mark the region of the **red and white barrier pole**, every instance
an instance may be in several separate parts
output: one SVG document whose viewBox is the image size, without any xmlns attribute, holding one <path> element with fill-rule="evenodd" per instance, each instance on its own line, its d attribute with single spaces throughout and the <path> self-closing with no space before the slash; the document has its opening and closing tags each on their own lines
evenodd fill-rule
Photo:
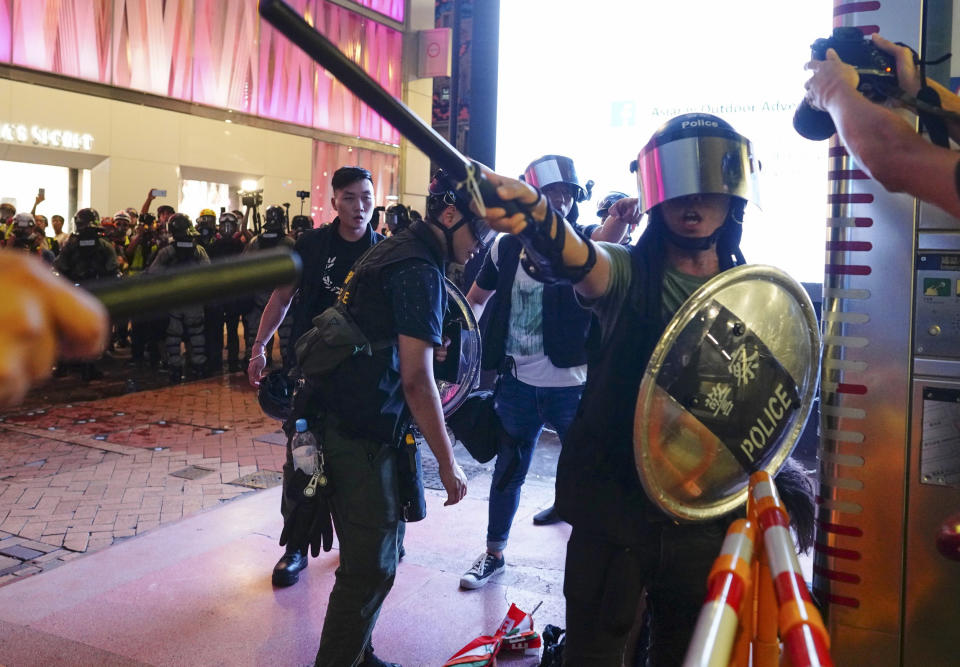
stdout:
<svg viewBox="0 0 960 667">
<path fill-rule="evenodd" d="M 819 612 L 814 605 L 802 575 L 792 537 L 789 531 L 789 517 L 778 496 L 775 485 L 769 474 L 761 471 L 752 475 L 750 487 L 763 544 L 773 581 L 779 608 L 779 626 L 780 636 L 793 667 L 832 667 L 833 663 L 829 651 L 829 637 Z"/>
<path fill-rule="evenodd" d="M 742 609 L 751 604 L 748 594 L 751 580 L 751 566 L 756 538 L 756 526 L 743 519 L 736 521 L 729 527 L 719 555 L 715 561 L 708 578 L 708 593 L 697 622 L 684 662 L 684 667 L 727 667 L 730 662 L 738 627 L 738 622 Z"/>
</svg>

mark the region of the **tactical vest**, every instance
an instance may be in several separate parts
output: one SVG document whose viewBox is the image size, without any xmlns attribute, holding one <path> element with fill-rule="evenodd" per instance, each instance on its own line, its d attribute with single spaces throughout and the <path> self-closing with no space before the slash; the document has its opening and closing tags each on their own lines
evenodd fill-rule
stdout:
<svg viewBox="0 0 960 667">
<path fill-rule="evenodd" d="M 295 358 L 294 346 L 298 338 L 312 327 L 311 320 L 326 308 L 329 304 L 322 303 L 322 298 L 326 293 L 320 283 L 330 251 L 333 235 L 338 233 L 339 217 L 332 222 L 319 228 L 305 231 L 294 247 L 304 247 L 308 241 L 316 244 L 310 249 L 310 255 L 301 257 L 304 267 L 299 287 L 291 307 L 291 314 L 293 319 L 289 347 L 289 358 Z M 371 247 L 384 238 L 368 225 L 366 237 Z"/>
<path fill-rule="evenodd" d="M 587 362 L 585 344 L 592 317 L 591 313 L 577 303 L 572 286 L 544 284 L 543 289 L 543 325 L 542 329 L 544 352 L 554 366 L 562 369 L 581 365 Z M 490 306 L 491 311 L 483 337 L 482 368 L 486 370 L 499 369 L 504 361 L 512 298 L 512 290 L 523 246 L 514 236 L 504 236 L 499 240 L 498 257 L 498 282 Z"/>
<path fill-rule="evenodd" d="M 379 442 L 398 443 L 409 418 L 409 412 L 405 402 L 399 370 L 397 346 L 393 345 L 375 352 L 370 356 L 360 355 L 349 358 L 330 373 L 323 381 L 313 388 L 313 408 L 333 411 L 339 416 L 340 429 L 350 436 L 368 438 Z M 413 259 L 424 260 L 439 271 L 438 281 L 443 281 L 443 255 L 439 242 L 423 222 L 415 222 L 407 229 L 373 246 L 362 255 L 348 275 L 339 301 L 346 306 L 359 327 L 371 342 L 387 340 L 397 336 L 392 304 L 383 288 L 383 270 L 400 262 Z M 441 311 L 445 308 L 445 293 Z"/>
</svg>

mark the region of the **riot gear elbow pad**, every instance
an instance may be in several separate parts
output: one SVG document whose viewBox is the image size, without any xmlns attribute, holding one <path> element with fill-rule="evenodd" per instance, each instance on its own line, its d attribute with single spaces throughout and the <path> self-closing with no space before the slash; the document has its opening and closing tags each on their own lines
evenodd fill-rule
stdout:
<svg viewBox="0 0 960 667">
<path fill-rule="evenodd" d="M 574 229 L 575 233 L 580 241 L 586 244 L 588 253 L 586 262 L 578 267 L 571 267 L 566 265 L 563 258 L 563 250 L 567 241 L 567 226 L 552 208 L 548 207 L 548 214 L 542 222 L 538 222 L 528 212 L 526 227 L 517 236 L 524 248 L 520 260 L 523 267 L 531 277 L 545 284 L 576 284 L 583 280 L 596 264 L 597 257 L 595 245 Z M 556 235 L 550 235 L 556 220 Z"/>
</svg>

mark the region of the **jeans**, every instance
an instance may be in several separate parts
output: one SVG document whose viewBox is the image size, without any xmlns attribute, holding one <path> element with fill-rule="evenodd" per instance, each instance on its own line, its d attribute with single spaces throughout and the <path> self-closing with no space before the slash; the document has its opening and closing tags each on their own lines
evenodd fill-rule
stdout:
<svg viewBox="0 0 960 667">
<path fill-rule="evenodd" d="M 498 453 L 491 485 L 488 513 L 487 548 L 492 551 L 502 551 L 506 546 L 511 525 L 518 507 L 521 488 L 530 466 L 534 449 L 544 424 L 549 423 L 556 431 L 562 443 L 566 433 L 575 416 L 583 387 L 579 385 L 568 387 L 535 387 L 519 381 L 509 372 L 500 377 L 500 386 L 494 409 L 513 442 L 502 442 Z"/>
</svg>

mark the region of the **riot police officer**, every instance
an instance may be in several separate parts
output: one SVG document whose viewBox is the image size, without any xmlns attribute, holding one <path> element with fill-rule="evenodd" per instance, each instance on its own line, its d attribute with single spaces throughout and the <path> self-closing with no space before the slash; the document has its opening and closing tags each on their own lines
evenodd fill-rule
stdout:
<svg viewBox="0 0 960 667">
<path fill-rule="evenodd" d="M 262 231 L 249 242 L 244 252 L 252 252 L 279 247 L 285 247 L 292 250 L 295 244 L 294 240 L 286 235 L 286 215 L 282 207 L 276 205 L 266 208 Z M 262 290 L 254 294 L 252 308 L 248 311 L 244 319 L 244 329 L 246 353 L 248 357 L 252 356 L 260 321 L 272 293 L 272 290 Z M 287 357 L 292 324 L 291 318 L 285 317 L 277 330 L 280 339 L 281 353 L 285 366 L 292 366 L 292 360 Z M 272 355 L 273 343 L 272 339 L 264 341 L 266 358 L 270 359 Z"/>
<path fill-rule="evenodd" d="M 99 224 L 100 218 L 98 212 L 91 208 L 85 208 L 78 211 L 73 219 L 76 232 L 72 234 L 54 263 L 54 268 L 70 280 L 80 283 L 100 278 L 117 276 L 118 262 L 115 249 L 111 243 L 104 238 Z"/>
<path fill-rule="evenodd" d="M 191 306 L 172 310 L 168 314 L 166 333 L 166 345 L 171 384 L 180 383 L 184 375 L 185 360 L 181 352 L 181 342 L 186 342 L 190 356 L 190 373 L 193 378 L 203 377 L 206 369 L 206 353 L 204 337 L 204 311 L 202 306 Z M 188 216 L 179 212 L 168 219 L 168 232 L 172 239 L 171 244 L 161 249 L 147 271 L 149 273 L 161 272 L 177 266 L 205 263 L 209 263 L 209 258 L 204 250 L 198 243 L 198 234 Z"/>
<path fill-rule="evenodd" d="M 98 212 L 92 208 L 85 208 L 78 211 L 74 217 L 75 233 L 71 235 L 54 262 L 54 269 L 75 283 L 82 283 L 98 279 L 118 276 L 118 259 L 113 245 L 103 237 L 102 231 L 99 225 L 100 219 Z M 92 363 L 83 363 L 79 367 L 83 380 L 90 380 L 102 377 L 102 372 Z M 56 375 L 63 375 L 68 366 L 59 364 Z"/>
<path fill-rule="evenodd" d="M 224 328 L 226 328 L 226 342 L 228 369 L 231 373 L 242 370 L 239 358 L 239 330 L 241 318 L 251 307 L 249 299 L 230 299 L 207 304 L 205 308 L 205 322 L 208 370 L 212 373 L 220 372 L 223 366 Z M 225 210 L 220 216 L 218 228 L 212 240 L 205 245 L 207 252 L 212 261 L 242 254 L 245 246 L 238 233 L 239 223 L 234 213 Z"/>
</svg>

